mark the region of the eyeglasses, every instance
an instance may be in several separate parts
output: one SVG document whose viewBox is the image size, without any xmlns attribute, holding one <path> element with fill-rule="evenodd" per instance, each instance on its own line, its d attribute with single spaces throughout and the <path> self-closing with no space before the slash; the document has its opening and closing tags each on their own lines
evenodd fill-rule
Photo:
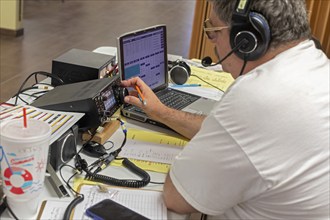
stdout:
<svg viewBox="0 0 330 220">
<path fill-rule="evenodd" d="M 229 28 L 229 26 L 217 27 L 213 27 L 209 19 L 206 19 L 204 22 L 204 31 L 206 34 L 208 38 L 208 39 L 212 40 L 216 38 L 217 36 L 216 37 L 216 32 L 220 31 L 224 29 Z"/>
</svg>

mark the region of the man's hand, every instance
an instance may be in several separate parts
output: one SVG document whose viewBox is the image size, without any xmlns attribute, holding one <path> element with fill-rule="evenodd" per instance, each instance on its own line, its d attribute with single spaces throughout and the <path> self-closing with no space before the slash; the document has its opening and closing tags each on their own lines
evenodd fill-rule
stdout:
<svg viewBox="0 0 330 220">
<path fill-rule="evenodd" d="M 130 87 L 134 89 L 135 90 L 130 91 L 130 95 L 125 97 L 124 101 L 129 104 L 131 104 L 140 108 L 150 117 L 155 120 L 161 121 L 160 117 L 167 107 L 162 103 L 151 89 L 151 88 L 144 83 L 139 77 L 135 77 L 128 80 L 121 81 L 121 85 L 124 87 Z M 137 87 L 141 92 L 142 96 L 142 97 L 140 97 L 136 88 Z M 144 100 L 140 101 L 143 96 Z M 145 104 L 142 102 L 145 101 Z"/>
<path fill-rule="evenodd" d="M 130 95 L 125 97 L 124 101 L 129 104 L 131 104 L 140 108 L 151 118 L 164 124 L 171 128 L 180 134 L 190 139 L 198 132 L 205 117 L 204 115 L 199 115 L 186 112 L 170 108 L 162 103 L 151 89 L 151 88 L 144 83 L 139 77 L 135 77 L 128 80 L 121 81 L 121 86 L 126 87 L 130 87 L 134 90 L 130 91 Z M 142 97 L 138 97 L 138 92 L 135 87 L 139 88 L 146 104 L 143 103 Z"/>
</svg>

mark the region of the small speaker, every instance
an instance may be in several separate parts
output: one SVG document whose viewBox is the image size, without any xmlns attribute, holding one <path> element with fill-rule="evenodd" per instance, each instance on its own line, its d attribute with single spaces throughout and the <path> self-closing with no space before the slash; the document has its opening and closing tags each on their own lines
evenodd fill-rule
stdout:
<svg viewBox="0 0 330 220">
<path fill-rule="evenodd" d="M 79 126 L 75 125 L 73 127 L 66 132 L 54 142 L 54 143 L 50 145 L 49 152 L 49 162 L 55 171 L 58 171 L 61 165 L 68 162 L 70 160 L 74 157 L 77 151 L 76 149 L 77 147 L 78 131 L 78 127 Z"/>
<path fill-rule="evenodd" d="M 170 68 L 170 72 L 169 70 L 171 80 L 174 84 L 181 85 L 187 82 L 190 76 L 191 72 L 191 70 L 188 64 L 187 64 L 183 61 L 176 61 L 169 64 Z"/>
</svg>

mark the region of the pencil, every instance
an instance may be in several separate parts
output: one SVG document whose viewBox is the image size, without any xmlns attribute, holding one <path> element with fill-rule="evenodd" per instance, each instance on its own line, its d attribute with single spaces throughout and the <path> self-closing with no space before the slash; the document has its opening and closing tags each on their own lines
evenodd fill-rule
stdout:
<svg viewBox="0 0 330 220">
<path fill-rule="evenodd" d="M 146 102 L 144 97 L 139 87 L 136 85 L 135 87 L 138 93 L 140 99 L 144 106 L 145 104 L 146 106 Z"/>
<path fill-rule="evenodd" d="M 181 85 L 174 85 L 171 87 L 179 87 L 177 88 L 184 87 L 199 87 L 202 85 L 200 84 L 183 84 Z"/>
</svg>

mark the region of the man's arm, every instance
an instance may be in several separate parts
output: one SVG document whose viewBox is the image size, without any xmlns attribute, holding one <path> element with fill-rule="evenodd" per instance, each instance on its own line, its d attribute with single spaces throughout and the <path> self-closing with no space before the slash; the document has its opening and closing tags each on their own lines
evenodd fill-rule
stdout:
<svg viewBox="0 0 330 220">
<path fill-rule="evenodd" d="M 202 123 L 206 116 L 194 114 L 187 112 L 176 110 L 165 106 L 165 107 L 162 112 L 162 114 L 158 116 L 156 120 L 157 120 L 161 122 L 174 130 L 184 136 L 190 139 L 200 130 L 201 126 Z"/>
<path fill-rule="evenodd" d="M 195 209 L 188 203 L 186 201 L 176 189 L 172 182 L 172 181 L 169 175 L 167 175 L 164 186 L 164 190 L 163 196 L 164 194 L 164 200 L 167 207 L 170 210 L 180 214 L 187 214 L 196 212 L 199 212 Z"/>
<path fill-rule="evenodd" d="M 158 121 L 166 125 L 182 135 L 190 139 L 199 131 L 202 123 L 206 116 L 189 113 L 173 109 L 168 107 L 163 104 L 149 87 L 139 78 L 135 77 L 128 80 L 122 81 L 122 86 L 127 87 L 131 87 L 135 89 L 135 85 L 140 89 L 145 100 L 146 104 L 144 105 L 137 96 L 137 91 L 133 90 L 130 95 L 125 97 L 125 102 L 136 106 L 142 109 L 147 115 L 153 119 Z"/>
</svg>

